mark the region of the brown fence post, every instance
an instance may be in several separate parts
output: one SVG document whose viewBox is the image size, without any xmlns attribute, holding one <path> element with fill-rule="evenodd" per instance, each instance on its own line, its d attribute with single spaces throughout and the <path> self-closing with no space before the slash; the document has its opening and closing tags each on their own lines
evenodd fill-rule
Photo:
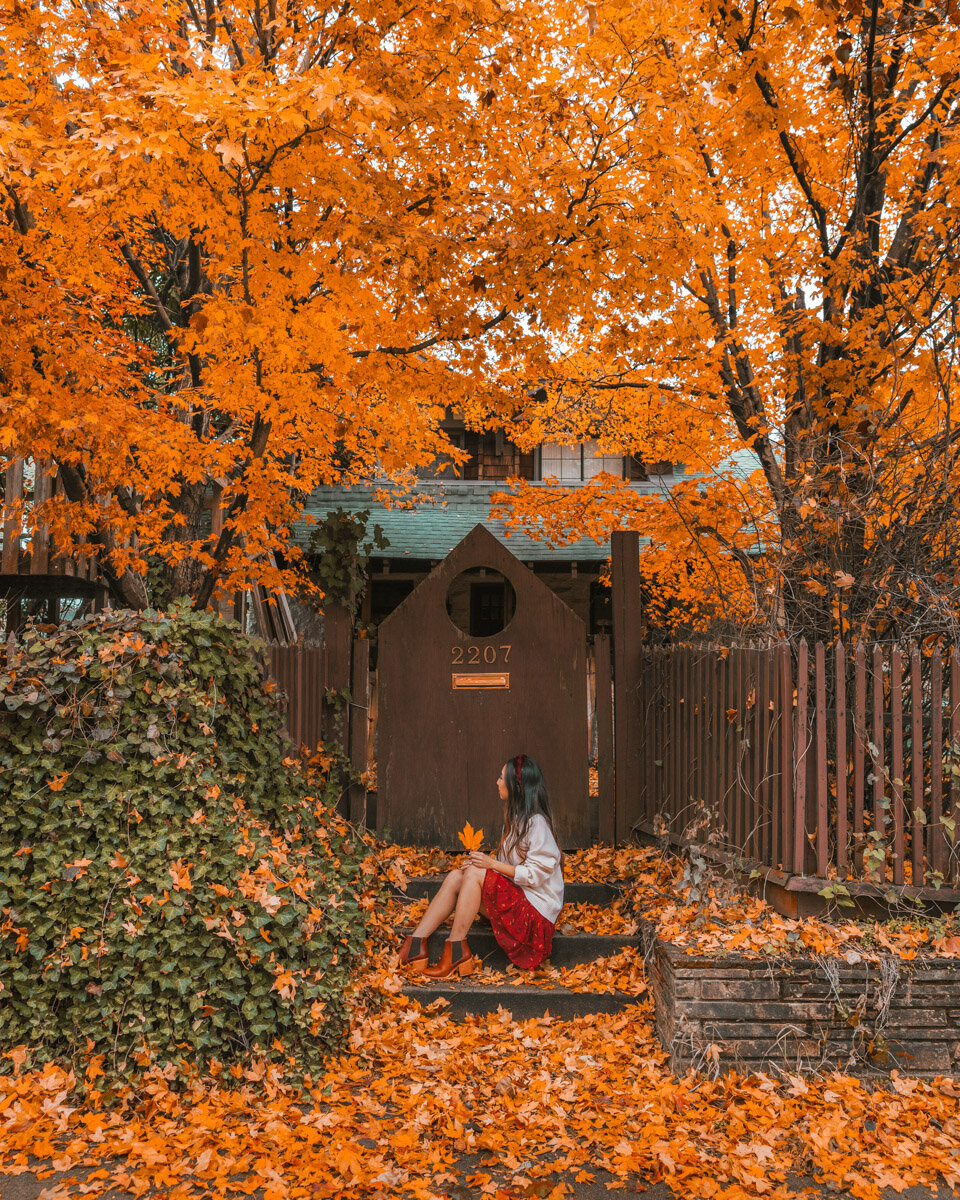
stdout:
<svg viewBox="0 0 960 1200">
<path fill-rule="evenodd" d="M 593 648 L 595 683 L 595 710 L 597 727 L 598 811 L 598 837 L 601 842 L 612 844 L 616 835 L 614 736 L 610 637 L 604 634 L 597 634 L 594 639 Z"/>
<path fill-rule="evenodd" d="M 895 645 L 891 651 L 890 669 L 891 751 L 891 797 L 894 839 L 893 862 L 893 883 L 901 886 L 905 881 L 904 769 L 903 750 L 903 705 L 902 688 L 903 668 L 901 651 Z"/>
<path fill-rule="evenodd" d="M 799 644 L 797 660 L 797 695 L 794 757 L 793 761 L 794 791 L 793 870 L 802 875 L 807 873 L 810 847 L 806 837 L 807 826 L 806 811 L 809 764 L 807 760 L 809 752 L 809 733 L 807 719 L 808 681 L 808 646 L 804 638 Z"/>
<path fill-rule="evenodd" d="M 931 666 L 930 801 L 928 814 L 929 870 L 936 873 L 943 873 L 946 867 L 948 848 L 944 839 L 945 831 L 942 823 L 943 811 L 943 669 L 941 650 L 935 649 L 931 658 Z M 920 831 L 921 861 L 922 855 L 923 835 Z M 921 758 L 921 788 L 923 766 Z M 919 802 L 915 799 L 915 808 Z"/>
<path fill-rule="evenodd" d="M 861 641 L 856 647 L 854 663 L 854 709 L 852 722 L 854 759 L 853 766 L 853 813 L 854 869 L 858 877 L 862 876 L 865 833 L 864 808 L 865 778 L 865 753 L 867 733 L 866 700 L 866 649 Z"/>
<path fill-rule="evenodd" d="M 912 747 L 910 824 L 911 832 L 911 881 L 916 887 L 925 881 L 924 856 L 924 817 L 929 813 L 929 824 L 932 832 L 939 835 L 940 805 L 940 788 L 938 754 L 936 744 L 942 724 L 941 686 L 942 680 L 939 650 L 931 660 L 931 719 L 930 806 L 928 811 L 925 805 L 922 702 L 921 657 L 919 648 L 914 644 L 910 650 L 911 736 Z M 931 869 L 938 869 L 933 861 Z"/>
<path fill-rule="evenodd" d="M 815 694 L 816 716 L 815 720 L 816 756 L 815 768 L 816 790 L 816 872 L 821 878 L 827 875 L 829 834 L 826 689 L 826 651 L 823 642 L 817 642 L 815 648 Z"/>
<path fill-rule="evenodd" d="M 882 839 L 875 848 L 885 853 L 887 822 L 884 812 L 885 756 L 885 703 L 883 679 L 883 653 L 881 647 L 875 643 L 872 656 L 873 676 L 873 742 L 874 750 L 871 754 L 874 779 L 873 792 L 873 813 L 874 829 Z M 886 881 L 886 868 L 885 859 L 878 865 L 879 881 Z"/>
<path fill-rule="evenodd" d="M 836 860 L 838 880 L 844 880 L 848 874 L 848 841 L 847 732 L 846 687 L 846 649 L 839 640 L 835 647 L 835 709 L 836 765 L 837 831 Z"/>
<path fill-rule="evenodd" d="M 336 693 L 342 696 L 349 690 L 351 681 L 351 654 L 353 639 L 351 614 L 345 606 L 331 604 L 324 613 L 325 690 Z M 345 703 L 330 703 L 324 702 L 322 726 L 324 742 L 335 744 L 345 751 L 348 743 L 348 711 Z"/>
<path fill-rule="evenodd" d="M 349 728 L 349 752 L 351 769 L 354 776 L 362 776 L 367 768 L 367 742 L 369 706 L 369 675 L 370 643 L 366 638 L 353 640 L 353 652 Z M 350 786 L 350 820 L 355 824 L 366 825 L 366 784 L 354 778 Z"/>
<path fill-rule="evenodd" d="M 639 717 L 637 699 L 641 642 L 641 616 L 639 562 L 639 534 L 634 531 L 615 531 L 612 535 L 612 597 L 615 701 L 614 714 L 615 736 L 615 840 L 625 842 L 638 816 L 639 752 Z"/>
</svg>

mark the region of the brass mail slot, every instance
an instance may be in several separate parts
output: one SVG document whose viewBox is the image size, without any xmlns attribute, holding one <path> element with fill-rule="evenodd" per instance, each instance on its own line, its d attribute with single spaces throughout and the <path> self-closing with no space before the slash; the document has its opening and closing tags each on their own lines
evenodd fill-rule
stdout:
<svg viewBox="0 0 960 1200">
<path fill-rule="evenodd" d="M 509 689 L 510 685 L 510 677 L 509 672 L 460 673 L 452 672 L 452 686 L 453 690 L 464 689 L 486 689 L 490 688 Z"/>
</svg>

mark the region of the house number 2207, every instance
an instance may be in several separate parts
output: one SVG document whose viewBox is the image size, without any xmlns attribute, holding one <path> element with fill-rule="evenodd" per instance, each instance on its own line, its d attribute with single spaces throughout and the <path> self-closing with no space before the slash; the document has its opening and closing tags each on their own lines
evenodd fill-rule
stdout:
<svg viewBox="0 0 960 1200">
<path fill-rule="evenodd" d="M 512 644 L 488 645 L 483 647 L 474 644 L 465 646 L 456 644 L 452 648 L 452 665 L 477 665 L 481 663 L 492 664 L 499 662 L 509 663 Z"/>
</svg>

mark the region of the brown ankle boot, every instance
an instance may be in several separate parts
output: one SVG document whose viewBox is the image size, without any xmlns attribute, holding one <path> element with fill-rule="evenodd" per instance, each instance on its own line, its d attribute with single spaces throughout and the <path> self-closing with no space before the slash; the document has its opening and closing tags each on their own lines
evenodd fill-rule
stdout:
<svg viewBox="0 0 960 1200">
<path fill-rule="evenodd" d="M 447 978 L 452 975 L 466 976 L 472 974 L 475 968 L 475 960 L 465 939 L 459 943 L 459 956 L 454 962 L 453 951 L 454 943 L 450 940 L 445 941 L 441 958 L 435 967 L 426 967 L 423 973 L 428 977 L 440 979 Z"/>
<path fill-rule="evenodd" d="M 401 947 L 398 958 L 398 966 L 413 973 L 422 973 L 426 970 L 428 962 L 427 937 L 419 939 L 419 951 L 416 955 L 412 955 L 414 939 L 412 935 L 408 935 Z"/>
</svg>

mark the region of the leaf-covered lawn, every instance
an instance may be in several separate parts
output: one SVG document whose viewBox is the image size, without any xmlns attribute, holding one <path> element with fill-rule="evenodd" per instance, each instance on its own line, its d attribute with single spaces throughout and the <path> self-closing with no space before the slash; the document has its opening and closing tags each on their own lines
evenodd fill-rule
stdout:
<svg viewBox="0 0 960 1200">
<path fill-rule="evenodd" d="M 275 1068 L 256 1064 L 197 1081 L 180 1093 L 159 1075 L 137 1096 L 127 1092 L 113 1108 L 74 1098 L 72 1078 L 56 1067 L 32 1072 L 18 1055 L 16 1075 L 0 1078 L 0 1171 L 23 1171 L 34 1156 L 58 1168 L 101 1166 L 101 1173 L 54 1196 L 100 1195 L 113 1185 L 139 1196 L 164 1186 L 174 1200 L 248 1195 L 261 1188 L 267 1200 L 342 1196 L 403 1197 L 574 1195 L 575 1182 L 605 1171 L 625 1186 L 664 1179 L 679 1197 L 788 1197 L 787 1175 L 805 1176 L 865 1200 L 890 1187 L 960 1185 L 960 1082 L 949 1080 L 918 1081 L 895 1075 L 885 1088 L 836 1074 L 815 1078 L 728 1075 L 715 1081 L 672 1075 L 652 1028 L 652 1006 L 646 997 L 621 1014 L 514 1022 L 504 1012 L 456 1023 L 446 1017 L 442 999 L 426 1010 L 399 992 L 406 979 L 394 967 L 398 905 L 384 906 L 372 938 L 363 998 L 346 1055 L 329 1062 L 306 1094 L 284 1086 Z M 584 853 L 585 867 L 604 879 L 629 863 L 640 883 L 622 903 L 626 921 L 643 898 L 658 926 L 717 950 L 732 942 L 760 954 L 766 944 L 807 946 L 866 947 L 870 926 L 862 925 L 855 943 L 846 922 L 785 922 L 754 900 L 738 900 L 720 887 L 704 906 L 682 903 L 680 863 L 649 850 Z M 603 962 L 526 976 L 531 984 L 643 990 L 640 952 L 626 951 Z M 872 938 L 915 950 L 916 930 L 874 927 Z M 385 865 L 404 857 L 408 874 L 422 861 L 390 848 Z M 520 974 L 483 970 L 480 978 L 515 983 Z M 567 877 L 579 872 L 578 856 L 570 856 Z M 435 856 L 423 856 L 429 874 L 436 871 Z M 938 952 L 929 928 L 923 946 Z M 574 906 L 560 920 L 578 918 Z"/>
<path fill-rule="evenodd" d="M 0 1162 L 6 1172 L 26 1166 L 27 1154 L 56 1159 L 57 1168 L 109 1162 L 103 1178 L 87 1180 L 91 1197 L 115 1185 L 144 1196 L 152 1186 L 168 1187 L 171 1198 L 244 1195 L 262 1187 L 267 1200 L 344 1195 L 443 1197 L 458 1183 L 480 1196 L 510 1185 L 513 1195 L 534 1194 L 524 1181 L 546 1180 L 568 1168 L 583 1179 L 600 1168 L 623 1181 L 665 1179 L 679 1196 L 788 1196 L 783 1180 L 789 1171 L 833 1182 L 854 1197 L 876 1197 L 883 1186 L 933 1185 L 939 1173 L 953 1185 L 960 1182 L 960 1087 L 949 1081 L 924 1083 L 898 1078 L 884 1091 L 838 1075 L 816 1081 L 726 1077 L 715 1082 L 672 1077 L 652 1032 L 648 1007 L 561 1023 L 547 1018 L 516 1024 L 502 1014 L 458 1024 L 399 999 L 384 1012 L 367 1014 L 355 1030 L 350 1053 L 329 1065 L 308 1097 L 283 1088 L 272 1073 L 251 1068 L 239 1079 L 201 1081 L 179 1096 L 157 1077 L 142 1098 L 116 1110 L 73 1106 L 69 1098 L 71 1080 L 57 1069 L 0 1080 Z M 482 1156 L 463 1173 L 456 1164 L 470 1153 Z M 81 1194 L 67 1187 L 57 1197 Z"/>
</svg>

